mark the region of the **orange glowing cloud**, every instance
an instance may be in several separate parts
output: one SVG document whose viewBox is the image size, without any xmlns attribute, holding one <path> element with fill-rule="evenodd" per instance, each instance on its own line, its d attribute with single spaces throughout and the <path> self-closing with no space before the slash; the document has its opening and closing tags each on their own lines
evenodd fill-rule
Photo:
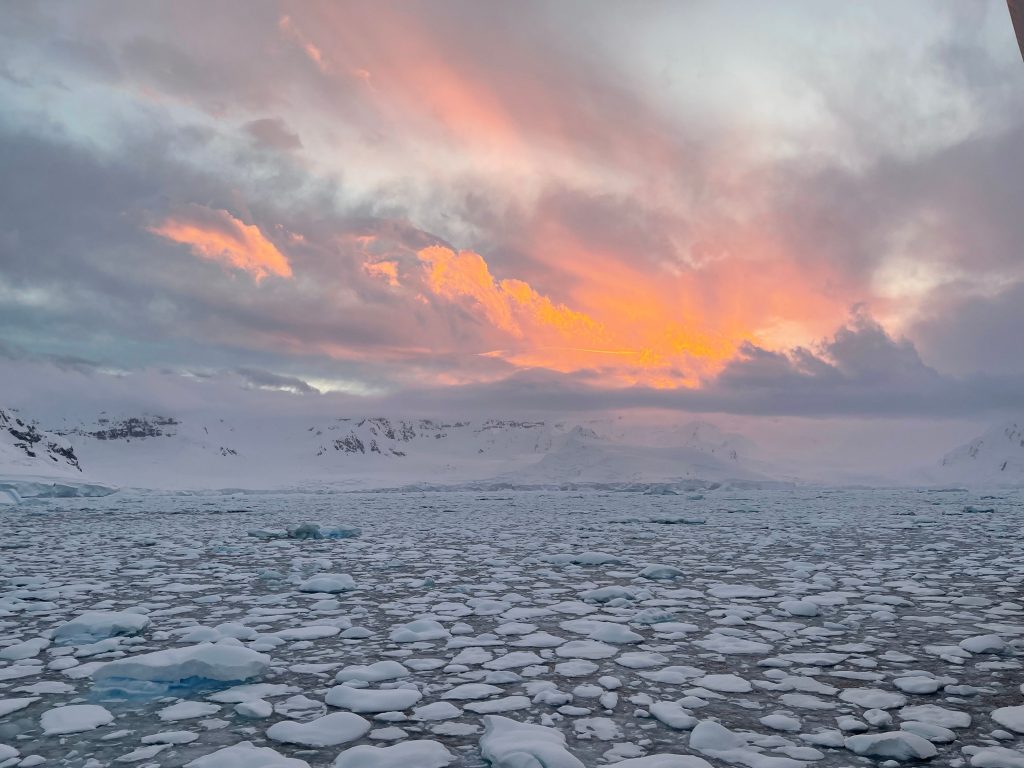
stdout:
<svg viewBox="0 0 1024 768">
<path fill-rule="evenodd" d="M 778 271 L 758 273 L 755 256 L 712 263 L 706 270 L 675 273 L 646 270 L 627 264 L 616 254 L 581 250 L 579 244 L 562 239 L 557 252 L 572 275 L 569 304 L 557 302 L 521 279 L 496 279 L 483 256 L 436 245 L 418 251 L 425 286 L 433 296 L 464 307 L 497 332 L 488 336 L 498 348 L 478 351 L 518 367 L 540 367 L 563 372 L 597 370 L 608 383 L 622 385 L 640 384 L 657 387 L 696 386 L 718 374 L 746 341 L 762 342 L 774 333 L 780 344 L 800 342 L 800 337 L 785 338 L 792 328 L 810 335 L 842 318 L 843 305 L 828 297 L 817 298 L 813 287 L 822 277 L 800 269 L 773 253 L 765 255 Z"/>
<path fill-rule="evenodd" d="M 391 287 L 397 287 L 400 285 L 398 277 L 398 266 L 396 261 L 386 261 L 370 262 L 364 263 L 363 267 L 366 272 L 372 276 L 384 279 Z"/>
<path fill-rule="evenodd" d="M 652 332 L 641 333 L 640 325 L 628 313 L 609 311 L 599 316 L 571 308 L 539 292 L 526 282 L 518 279 L 496 279 L 482 256 L 470 251 L 454 251 L 444 246 L 433 246 L 420 250 L 417 255 L 426 270 L 425 283 L 433 295 L 454 303 L 463 303 L 505 336 L 508 343 L 499 349 L 480 352 L 485 355 L 502 359 L 519 367 L 541 367 L 566 372 L 599 368 L 620 383 L 642 382 L 657 386 L 671 386 L 697 383 L 691 375 L 675 367 L 692 355 L 709 353 L 709 346 L 694 333 L 687 334 L 680 327 L 664 326 L 665 316 L 651 318 Z"/>
<path fill-rule="evenodd" d="M 270 275 L 289 278 L 293 273 L 288 259 L 260 230 L 256 225 L 248 225 L 221 209 L 211 209 L 200 206 L 190 206 L 185 212 L 168 218 L 159 225 L 150 228 L 151 232 L 172 241 L 189 246 L 194 255 L 247 272 L 258 282 Z"/>
<path fill-rule="evenodd" d="M 530 334 L 543 334 L 548 340 L 557 339 L 567 340 L 581 336 L 594 336 L 602 332 L 599 325 L 586 315 L 557 304 L 534 290 L 525 282 L 513 279 L 495 280 L 486 262 L 480 255 L 470 251 L 454 251 L 444 246 L 430 246 L 416 253 L 427 269 L 427 285 L 435 295 L 451 300 L 470 299 L 492 325 L 516 338 L 525 338 Z"/>
</svg>

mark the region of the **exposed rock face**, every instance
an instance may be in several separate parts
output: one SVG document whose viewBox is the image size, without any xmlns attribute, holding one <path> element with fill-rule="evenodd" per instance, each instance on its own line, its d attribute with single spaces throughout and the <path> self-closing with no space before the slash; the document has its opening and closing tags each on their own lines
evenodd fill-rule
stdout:
<svg viewBox="0 0 1024 768">
<path fill-rule="evenodd" d="M 131 417 L 111 422 L 108 418 L 100 418 L 97 422 L 99 428 L 90 430 L 85 428 L 78 428 L 71 430 L 66 434 L 76 434 L 90 437 L 100 440 L 125 440 L 169 436 L 173 436 L 175 432 L 174 428 L 181 423 L 173 417 L 154 415 L 145 415 L 140 417 Z"/>
<path fill-rule="evenodd" d="M 65 464 L 81 471 L 78 458 L 73 449 L 66 441 L 39 429 L 35 423 L 26 421 L 12 413 L 0 409 L 0 429 L 13 448 L 23 453 L 27 458 L 40 460 L 44 465 L 46 458 L 57 464 Z"/>
</svg>

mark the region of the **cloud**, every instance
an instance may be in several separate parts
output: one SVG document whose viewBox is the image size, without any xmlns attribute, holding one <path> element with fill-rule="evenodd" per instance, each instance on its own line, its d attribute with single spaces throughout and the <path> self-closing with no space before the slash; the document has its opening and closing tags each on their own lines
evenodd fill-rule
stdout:
<svg viewBox="0 0 1024 768">
<path fill-rule="evenodd" d="M 258 388 L 291 392 L 295 394 L 320 394 L 320 390 L 314 387 L 307 382 L 297 377 L 287 376 L 252 368 L 238 368 L 234 371 L 251 385 Z"/>
<path fill-rule="evenodd" d="M 131 6 L 99 0 L 86 12 L 74 5 L 24 5 L 10 11 L 0 42 L 0 340 L 41 354 L 102 360 L 112 368 L 237 368 L 284 372 L 304 382 L 341 381 L 367 392 L 478 388 L 482 398 L 498 397 L 504 386 L 589 402 L 688 403 L 700 408 L 871 412 L 970 407 L 969 385 L 1005 404 L 1024 364 L 1016 335 L 1024 220 L 1013 203 L 1023 195 L 1024 97 L 1013 86 L 1020 63 L 1000 10 L 986 4 L 913 3 L 896 8 L 859 4 L 828 13 L 809 4 L 655 4 L 636 9 L 528 2 L 511 6 L 444 0 L 432 6 L 305 3 L 222 5 Z M 844 327 L 851 304 L 865 305 L 864 317 Z"/>
<path fill-rule="evenodd" d="M 904 338 L 894 339 L 860 306 L 853 311 L 850 321 L 829 338 L 824 339 L 812 348 L 799 347 L 782 351 L 771 351 L 749 343 L 742 346 L 739 355 L 728 363 L 716 381 L 723 390 L 745 391 L 761 390 L 778 391 L 785 389 L 795 391 L 853 389 L 876 390 L 881 393 L 907 389 L 926 389 L 942 381 L 937 371 L 924 364 L 912 342 Z"/>
<path fill-rule="evenodd" d="M 389 260 L 382 260 L 380 261 L 369 261 L 364 263 L 363 267 L 367 274 L 385 280 L 389 286 L 398 287 L 400 284 L 398 276 L 398 262 Z"/>
<path fill-rule="evenodd" d="M 258 282 L 270 275 L 282 277 L 292 277 L 292 270 L 288 258 L 254 225 L 247 225 L 224 210 L 214 210 L 196 205 L 191 205 L 180 212 L 165 219 L 159 224 L 149 228 L 153 233 L 175 242 L 187 245 L 196 256 L 219 262 L 247 272 Z"/>
<path fill-rule="evenodd" d="M 243 126 L 244 130 L 261 146 L 271 149 L 284 151 L 301 149 L 302 143 L 298 135 L 291 131 L 283 119 L 274 117 L 254 120 L 247 123 Z"/>
</svg>

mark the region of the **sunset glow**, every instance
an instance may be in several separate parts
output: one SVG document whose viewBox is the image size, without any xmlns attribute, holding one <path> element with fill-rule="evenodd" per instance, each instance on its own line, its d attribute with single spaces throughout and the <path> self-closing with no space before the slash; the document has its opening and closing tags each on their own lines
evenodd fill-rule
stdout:
<svg viewBox="0 0 1024 768">
<path fill-rule="evenodd" d="M 997 2 L 843 5 L 747 2 L 644 4 L 428 2 L 422 4 L 306 1 L 207 6 L 186 1 L 161 8 L 20 5 L 3 56 L 1 131 L 17 139 L 11 158 L 10 224 L 0 234 L 11 276 L 0 273 L 0 294 L 25 307 L 63 306 L 75 295 L 97 308 L 95 337 L 61 353 L 118 357 L 113 339 L 171 339 L 178 354 L 201 369 L 228 355 L 302 378 L 345 381 L 358 390 L 395 392 L 489 386 L 537 377 L 567 391 L 717 393 L 729 388 L 791 387 L 794 380 L 842 386 L 850 372 L 894 365 L 887 354 L 906 354 L 902 364 L 953 377 L 1015 368 L 981 339 L 1006 336 L 1024 303 L 1021 220 L 1010 201 L 1022 199 L 1020 56 L 1004 5 Z M 64 228 L 32 221 L 50 208 L 77 211 Z M 46 55 L 70 39 L 86 41 L 61 59 Z M 78 254 L 81 274 L 61 267 L 62 254 Z M 40 333 L 34 324 L 10 332 L 23 341 Z"/>
</svg>

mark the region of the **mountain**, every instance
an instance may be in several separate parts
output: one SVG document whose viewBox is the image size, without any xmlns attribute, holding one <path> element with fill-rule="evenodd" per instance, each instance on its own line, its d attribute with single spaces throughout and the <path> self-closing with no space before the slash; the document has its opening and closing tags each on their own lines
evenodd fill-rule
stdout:
<svg viewBox="0 0 1024 768">
<path fill-rule="evenodd" d="M 753 468 L 741 459 L 738 446 L 712 425 L 705 423 L 695 423 L 679 427 L 675 441 L 666 439 L 665 429 L 638 433 L 634 430 L 623 430 L 611 435 L 603 435 L 591 427 L 577 426 L 555 440 L 551 448 L 537 462 L 518 470 L 504 473 L 495 479 L 517 484 L 596 483 L 618 482 L 659 483 L 698 480 L 714 481 L 731 480 L 763 481 L 771 479 L 768 475 Z"/>
<path fill-rule="evenodd" d="M 992 427 L 980 436 L 946 454 L 934 471 L 934 479 L 939 482 L 979 486 L 1024 486 L 1024 429 L 1019 422 L 1010 422 Z"/>
<path fill-rule="evenodd" d="M 23 419 L 17 412 L 0 410 L 0 476 L 77 477 L 82 471 L 73 448 L 66 439 L 43 430 L 34 422 Z"/>
<path fill-rule="evenodd" d="M 66 439 L 43 429 L 35 422 L 12 410 L 0 410 L 0 506 L 19 502 L 26 498 L 106 495 L 112 491 L 111 487 L 90 482 L 83 471 L 73 446 Z"/>
<path fill-rule="evenodd" d="M 105 412 L 92 419 L 65 418 L 48 426 L 31 445 L 51 445 L 73 457 L 82 481 L 158 489 L 331 487 L 370 488 L 405 486 L 445 486 L 487 483 L 518 486 L 739 480 L 762 481 L 772 476 L 752 455 L 755 447 L 742 436 L 723 433 L 707 421 L 680 425 L 633 425 L 617 421 L 577 423 L 503 419 L 451 420 L 374 417 L 313 418 L 259 413 L 230 419 L 198 415 Z M 12 473 L 29 474 L 30 467 L 12 468 Z"/>
</svg>

